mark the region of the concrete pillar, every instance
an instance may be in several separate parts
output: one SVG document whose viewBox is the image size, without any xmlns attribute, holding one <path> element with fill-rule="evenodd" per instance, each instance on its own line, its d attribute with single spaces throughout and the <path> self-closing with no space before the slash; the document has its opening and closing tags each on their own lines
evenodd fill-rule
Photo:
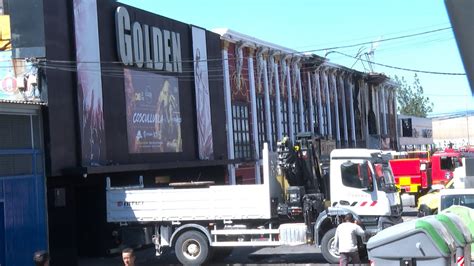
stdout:
<svg viewBox="0 0 474 266">
<path fill-rule="evenodd" d="M 306 130 L 304 121 L 305 121 L 304 105 L 303 100 L 303 94 L 301 80 L 301 75 L 300 68 L 298 65 L 298 63 L 295 63 L 295 69 L 297 76 L 299 103 L 299 123 L 300 125 L 299 132 L 305 132 Z"/>
<path fill-rule="evenodd" d="M 337 71 L 334 70 L 329 73 L 330 90 L 331 89 L 332 90 L 334 99 L 334 111 L 335 121 L 336 137 L 336 141 L 339 147 L 340 143 L 340 133 L 339 108 L 338 93 L 338 89 L 336 79 Z"/>
<path fill-rule="evenodd" d="M 388 134 L 387 123 L 387 104 L 385 92 L 388 87 L 389 86 L 383 86 L 382 84 L 381 88 L 382 98 L 382 114 L 383 130 L 383 134 L 386 135 Z"/>
<path fill-rule="evenodd" d="M 260 155 L 258 139 L 258 132 L 257 111 L 256 94 L 254 70 L 253 61 L 254 50 L 251 48 L 249 48 L 248 63 L 248 67 L 249 87 L 250 91 L 251 109 L 252 122 L 251 126 L 254 148 L 254 159 L 256 160 L 255 167 L 255 176 L 256 184 L 261 184 L 260 167 Z"/>
<path fill-rule="evenodd" d="M 272 138 L 273 133 L 271 121 L 270 104 L 270 100 L 269 81 L 267 67 L 267 62 L 266 58 L 267 57 L 262 54 L 260 54 L 260 60 L 263 60 L 263 82 L 264 88 L 265 114 L 266 136 L 268 143 L 268 147 L 270 151 L 273 151 L 273 147 Z"/>
<path fill-rule="evenodd" d="M 363 135 L 365 139 L 367 149 L 369 146 L 369 136 L 368 119 L 368 115 L 369 107 L 368 109 L 369 101 L 369 87 L 367 83 L 366 83 L 362 80 L 360 80 L 361 86 L 362 91 L 363 89 L 363 97 L 361 97 L 361 101 L 363 105 L 363 112 L 362 110 L 360 111 L 364 114 L 362 120 L 364 123 L 363 131 Z"/>
<path fill-rule="evenodd" d="M 341 94 L 341 103 L 340 103 L 342 107 L 342 118 L 343 124 L 342 122 L 343 128 L 343 145 L 344 147 L 348 147 L 348 142 L 349 144 L 348 137 L 348 132 L 346 106 L 346 97 L 345 90 L 346 90 L 345 86 L 344 77 L 345 73 L 341 73 L 337 76 L 337 80 L 339 91 Z"/>
<path fill-rule="evenodd" d="M 315 118 L 313 100 L 313 92 L 311 74 L 309 70 L 307 73 L 308 87 L 307 91 L 308 95 L 309 109 L 309 131 L 316 133 L 315 132 L 315 127 L 314 129 L 315 122 Z"/>
<path fill-rule="evenodd" d="M 375 112 L 376 116 L 377 136 L 378 134 L 380 139 L 381 131 L 381 121 L 380 116 L 381 112 L 380 97 L 380 86 L 373 86 L 373 89 L 375 97 L 375 108 L 374 112 Z"/>
<path fill-rule="evenodd" d="M 286 64 L 287 69 L 287 73 L 286 71 L 287 77 L 287 87 L 288 115 L 288 131 L 289 137 L 292 143 L 294 143 L 295 139 L 294 124 L 293 107 L 293 103 L 292 98 L 293 100 L 291 81 L 291 77 L 290 64 Z"/>
<path fill-rule="evenodd" d="M 351 76 L 347 76 L 347 81 L 349 85 L 347 89 L 347 90 L 349 94 L 349 106 L 350 110 L 349 115 L 350 113 L 351 133 L 351 137 L 353 145 L 353 148 L 357 147 L 356 136 L 355 118 L 354 103 L 353 93 L 354 89 L 354 82 Z"/>
<path fill-rule="evenodd" d="M 321 73 L 322 74 L 323 88 L 325 93 L 326 103 L 326 107 L 325 105 L 326 111 L 326 120 L 327 118 L 326 132 L 325 132 L 328 137 L 332 138 L 332 126 L 331 111 L 330 100 L 329 89 L 328 70 L 324 69 Z"/>
<path fill-rule="evenodd" d="M 280 91 L 282 95 L 284 95 L 288 93 L 287 85 L 287 79 L 288 75 L 287 70 L 288 72 L 287 63 L 284 55 L 283 54 L 280 63 L 281 61 L 281 72 L 282 70 L 281 81 L 282 87 L 281 91 Z M 289 138 L 288 114 L 286 114 L 285 120 L 285 124 L 283 124 L 283 119 L 282 117 L 282 133 L 284 132 Z M 288 105 L 286 101 L 286 110 L 288 113 Z M 280 109 L 280 113 L 281 113 L 283 118 L 282 109 Z M 284 102 L 285 99 L 284 98 L 280 100 Z"/>
<path fill-rule="evenodd" d="M 278 68 L 278 64 L 279 58 L 276 56 L 273 64 L 274 70 L 274 74 L 275 94 L 275 105 L 276 119 L 275 124 L 276 122 L 277 137 L 277 141 L 281 141 L 283 137 L 282 134 L 282 122 L 281 105 L 279 75 Z"/>
<path fill-rule="evenodd" d="M 319 129 L 319 133 L 322 137 L 324 134 L 324 130 L 323 123 L 324 125 L 323 116 L 323 112 L 322 101 L 321 92 L 320 73 L 319 71 L 316 71 L 314 74 L 316 94 L 317 100 L 318 116 L 319 122 L 318 120 Z"/>
<path fill-rule="evenodd" d="M 398 125 L 397 104 L 397 92 L 396 88 L 393 88 L 393 95 L 392 99 L 393 103 L 393 108 L 395 123 L 395 133 L 396 147 L 397 151 L 400 151 L 400 145 L 399 138 L 400 134 L 399 130 L 400 130 Z"/>
<path fill-rule="evenodd" d="M 232 111 L 231 96 L 232 94 L 230 84 L 230 79 L 228 57 L 228 42 L 223 41 L 222 46 L 223 46 L 222 53 L 223 66 L 224 88 L 225 105 L 226 113 L 226 127 L 227 141 L 228 159 L 233 161 L 234 157 L 234 148 Z M 233 185 L 237 184 L 236 183 L 235 172 L 235 166 L 232 164 L 228 164 L 228 171 L 229 183 Z"/>
</svg>

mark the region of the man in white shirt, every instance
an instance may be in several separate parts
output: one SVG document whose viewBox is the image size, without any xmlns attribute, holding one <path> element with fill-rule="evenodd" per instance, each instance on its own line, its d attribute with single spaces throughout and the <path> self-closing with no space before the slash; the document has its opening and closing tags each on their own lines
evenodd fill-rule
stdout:
<svg viewBox="0 0 474 266">
<path fill-rule="evenodd" d="M 339 225 L 336 230 L 335 237 L 335 247 L 337 247 L 340 255 L 340 261 L 339 266 L 347 266 L 350 258 L 351 263 L 360 263 L 360 258 L 358 253 L 357 240 L 357 236 L 366 236 L 364 231 L 358 224 L 354 223 L 354 219 L 353 214 L 349 213 L 344 216 L 344 222 Z"/>
</svg>

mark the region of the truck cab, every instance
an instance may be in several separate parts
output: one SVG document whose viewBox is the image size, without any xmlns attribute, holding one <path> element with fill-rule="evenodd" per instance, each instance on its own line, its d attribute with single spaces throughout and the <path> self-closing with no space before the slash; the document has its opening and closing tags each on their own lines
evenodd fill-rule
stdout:
<svg viewBox="0 0 474 266">
<path fill-rule="evenodd" d="M 444 151 L 440 151 L 436 152 L 430 156 L 428 152 L 410 152 L 408 158 L 402 159 L 391 159 L 390 161 L 391 167 L 395 177 L 395 181 L 402 193 L 407 193 L 415 197 L 415 205 L 419 205 L 418 202 L 419 198 L 425 195 L 431 191 L 433 187 L 443 186 L 453 178 L 455 169 L 462 166 L 461 153 L 451 149 L 447 149 Z"/>
<path fill-rule="evenodd" d="M 402 208 L 401 199 L 395 184 L 393 175 L 388 161 L 390 156 L 384 156 L 380 150 L 360 149 L 340 149 L 331 151 L 330 168 L 330 194 L 328 198 L 331 206 L 325 212 L 321 212 L 315 223 L 317 243 L 321 246 L 321 250 L 324 257 L 329 263 L 337 263 L 339 255 L 334 246 L 334 238 L 336 227 L 341 221 L 341 217 L 347 213 L 352 213 L 365 229 L 368 235 L 372 235 L 383 229 L 402 222 Z"/>
<path fill-rule="evenodd" d="M 456 168 L 462 166 L 462 162 L 461 153 L 454 150 L 447 150 L 440 152 L 436 152 L 431 156 L 432 182 L 434 184 L 441 184 L 446 183 L 453 178 L 453 173 Z"/>
<path fill-rule="evenodd" d="M 340 149 L 334 150 L 331 154 L 331 185 L 330 194 L 331 206 L 341 206 L 354 211 L 360 216 L 369 216 L 373 215 L 384 216 L 397 216 L 401 215 L 401 203 L 395 183 L 393 175 L 387 162 L 382 159 L 380 151 L 376 150 L 358 149 Z"/>
</svg>

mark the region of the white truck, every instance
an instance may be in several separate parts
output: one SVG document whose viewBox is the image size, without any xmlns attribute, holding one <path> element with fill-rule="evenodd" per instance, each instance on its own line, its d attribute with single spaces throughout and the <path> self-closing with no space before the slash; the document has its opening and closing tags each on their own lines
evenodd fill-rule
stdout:
<svg viewBox="0 0 474 266">
<path fill-rule="evenodd" d="M 291 147 L 290 152 L 294 156 L 290 159 L 285 155 L 269 152 L 265 145 L 263 152 L 263 184 L 239 185 L 215 185 L 199 188 L 145 188 L 142 181 L 138 186 L 112 187 L 108 177 L 106 194 L 107 210 L 107 221 L 125 226 L 138 225 L 154 228 L 152 243 L 154 243 L 157 257 L 167 248 L 173 248 L 178 259 L 183 264 L 203 264 L 214 254 L 221 255 L 229 253 L 233 247 L 251 246 L 256 247 L 287 245 L 312 244 L 319 245 L 326 260 L 331 263 L 338 263 L 338 254 L 333 245 L 335 229 L 345 214 L 351 212 L 360 220 L 367 231 L 374 233 L 401 221 L 402 206 L 388 162 L 382 158 L 380 151 L 363 149 L 347 149 L 333 150 L 331 153 L 329 174 L 322 173 L 320 164 L 313 148 L 314 138 L 304 137 L 295 148 Z M 301 186 L 291 186 L 292 182 L 288 182 L 289 177 L 281 179 L 281 174 L 288 175 L 291 169 L 299 169 L 293 177 L 302 180 Z"/>
</svg>

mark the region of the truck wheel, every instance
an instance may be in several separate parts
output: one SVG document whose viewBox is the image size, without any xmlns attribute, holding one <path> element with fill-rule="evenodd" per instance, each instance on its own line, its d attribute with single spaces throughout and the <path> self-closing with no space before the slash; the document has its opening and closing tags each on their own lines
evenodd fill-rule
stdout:
<svg viewBox="0 0 474 266">
<path fill-rule="evenodd" d="M 328 263 L 333 264 L 338 264 L 339 262 L 339 257 L 340 259 L 339 253 L 334 245 L 336 228 L 333 228 L 325 233 L 322 239 L 321 244 L 321 253 Z"/>
<path fill-rule="evenodd" d="M 195 231 L 187 231 L 180 235 L 177 240 L 175 246 L 175 252 L 176 256 L 180 262 L 184 265 L 199 265 L 203 264 L 208 260 L 210 253 L 209 243 L 203 234 L 199 232 Z"/>
<path fill-rule="evenodd" d="M 427 216 L 433 214 L 430 208 L 429 208 L 425 205 L 421 205 L 418 211 L 418 215 L 416 216 L 421 217 Z"/>
</svg>

